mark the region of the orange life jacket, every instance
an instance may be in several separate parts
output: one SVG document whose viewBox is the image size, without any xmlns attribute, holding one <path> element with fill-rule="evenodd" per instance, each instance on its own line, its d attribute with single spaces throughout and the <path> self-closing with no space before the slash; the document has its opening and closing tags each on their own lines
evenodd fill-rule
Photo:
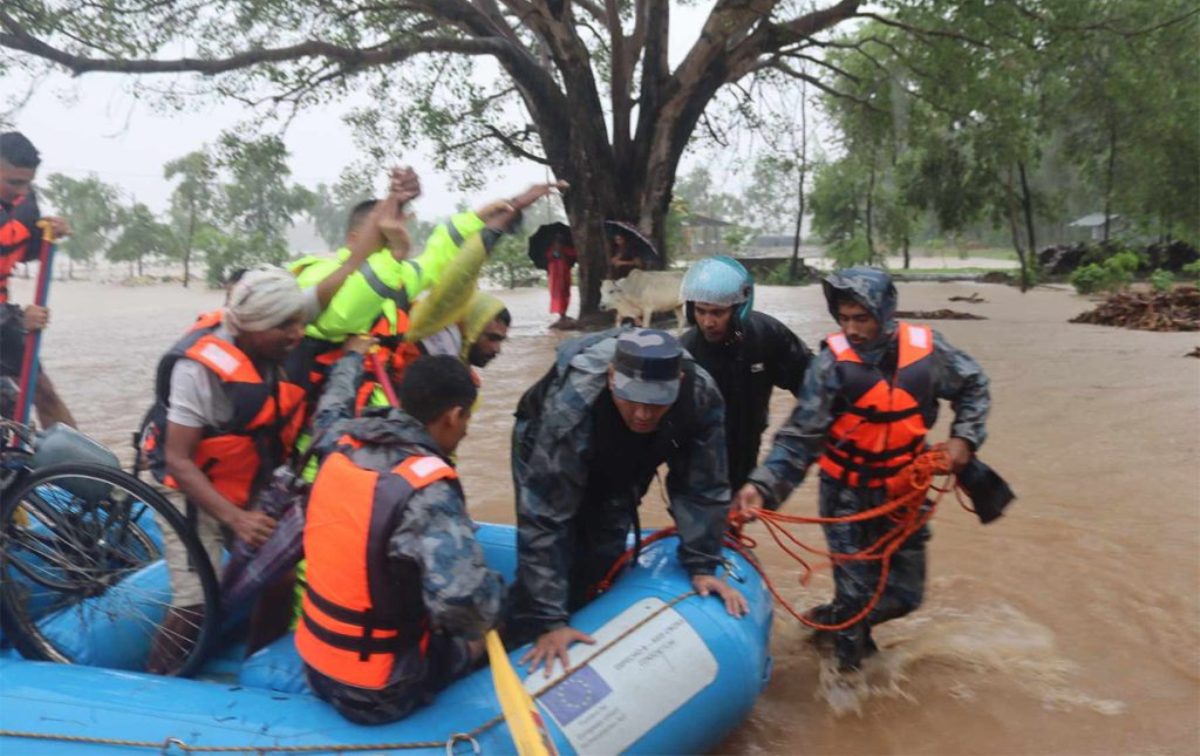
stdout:
<svg viewBox="0 0 1200 756">
<path fill-rule="evenodd" d="M 406 367 L 424 354 L 418 345 L 406 342 L 400 342 L 393 348 L 382 347 L 364 357 L 364 374 L 356 394 L 355 415 L 361 415 L 362 411 L 371 405 L 371 398 L 379 384 L 374 368 L 380 361 L 385 367 L 385 372 L 394 386 L 400 386 Z"/>
<path fill-rule="evenodd" d="M 898 345 L 896 371 L 890 380 L 862 361 L 841 332 L 830 335 L 825 342 L 836 357 L 836 368 L 841 378 L 840 409 L 835 405 L 836 418 L 827 433 L 824 452 L 817 462 L 824 472 L 850 486 L 879 487 L 913 460 L 922 449 L 936 402 L 932 370 L 933 334 L 929 328 L 900 322 L 895 335 Z"/>
<path fill-rule="evenodd" d="M 189 328 L 189 332 L 205 329 L 210 329 L 220 325 L 223 322 L 224 308 L 217 309 L 200 314 Z"/>
<path fill-rule="evenodd" d="M 143 423 L 139 446 L 156 478 L 168 486 L 177 487 L 177 483 L 166 473 L 166 412 L 169 402 L 171 373 L 178 360 L 186 357 L 203 365 L 219 378 L 233 408 L 233 415 L 225 427 L 207 429 L 192 458 L 219 492 L 234 505 L 244 506 L 272 468 L 282 463 L 291 451 L 304 419 L 306 399 L 305 375 L 293 376 L 287 373 L 275 381 L 265 381 L 250 358 L 233 344 L 214 335 L 217 325 L 191 329 L 159 362 L 156 380 L 156 402 Z"/>
<path fill-rule="evenodd" d="M 421 589 L 421 570 L 416 564 L 388 559 L 388 540 L 400 524 L 413 493 L 438 480 L 457 480 L 455 470 L 438 456 L 411 455 L 383 474 L 357 465 L 350 456 L 360 444 L 346 435 L 339 441 L 339 449 L 325 458 L 310 493 L 304 533 L 307 585 L 294 641 L 303 661 L 322 674 L 349 686 L 378 690 L 394 682 L 391 678 L 398 654 L 425 653 L 428 641 L 428 622 Z"/>
<path fill-rule="evenodd" d="M 8 280 L 15 266 L 34 253 L 29 247 L 33 240 L 39 213 L 36 202 L 27 194 L 18 198 L 13 202 L 11 212 L 0 207 L 0 304 L 6 304 L 9 296 Z"/>
</svg>

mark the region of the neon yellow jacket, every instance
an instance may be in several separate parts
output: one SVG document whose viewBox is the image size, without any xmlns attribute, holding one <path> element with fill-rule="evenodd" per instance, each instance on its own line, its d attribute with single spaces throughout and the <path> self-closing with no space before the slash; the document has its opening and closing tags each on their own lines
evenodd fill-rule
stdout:
<svg viewBox="0 0 1200 756">
<path fill-rule="evenodd" d="M 395 332 L 398 309 L 406 311 L 419 294 L 436 284 L 449 263 L 454 260 L 463 242 L 484 228 L 484 221 L 471 210 L 455 215 L 434 229 L 421 255 L 412 260 L 396 260 L 390 249 L 382 249 L 372 254 L 359 270 L 350 275 L 322 313 L 306 330 L 306 335 L 325 341 L 340 342 L 350 335 L 369 332 L 381 316 L 385 316 Z M 350 256 L 349 248 L 343 247 L 331 258 L 307 256 L 292 264 L 292 268 L 301 287 L 313 286 L 330 274 Z"/>
</svg>

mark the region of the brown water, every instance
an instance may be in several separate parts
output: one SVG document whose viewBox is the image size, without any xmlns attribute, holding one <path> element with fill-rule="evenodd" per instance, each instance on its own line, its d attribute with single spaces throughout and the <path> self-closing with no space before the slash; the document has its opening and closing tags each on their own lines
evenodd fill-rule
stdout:
<svg viewBox="0 0 1200 756">
<path fill-rule="evenodd" d="M 969 308 L 989 320 L 938 323 L 939 330 L 982 362 L 992 378 L 994 406 L 984 458 L 1010 481 L 1020 497 L 1008 517 L 986 528 L 952 505 L 935 517 L 927 604 L 918 613 L 876 631 L 883 649 L 858 680 L 838 678 L 791 619 L 778 616 L 773 641 L 775 676 L 746 724 L 723 745 L 724 751 L 763 753 L 995 754 L 1200 753 L 1200 361 L 1181 357 L 1200 343 L 1200 335 L 1145 333 L 1066 323 L 1088 303 L 1063 291 L 1038 290 L 1023 296 L 1006 287 L 959 284 L 902 285 L 901 302 L 906 309 Z M 150 397 L 155 361 L 197 313 L 220 303 L 220 293 L 167 286 L 128 288 L 77 282 L 54 286 L 54 319 L 44 343 L 43 359 L 84 430 L 128 455 L 128 440 Z M 484 402 L 459 453 L 472 512 L 481 520 L 513 521 L 508 449 L 512 409 L 522 389 L 543 373 L 561 336 L 548 332 L 545 291 L 502 292 L 516 319 L 512 340 L 485 374 Z M 812 345 L 831 327 L 817 288 L 760 288 L 758 306 L 782 319 Z M 788 597 L 805 607 L 830 592 L 825 576 L 802 590 L 792 564 L 764 546 L 765 561 Z M 787 511 L 813 513 L 816 487 L 808 484 L 794 494 Z M 658 490 L 651 490 L 645 522 L 650 526 L 668 522 Z M 980 291 L 987 304 L 948 304 L 947 296 Z M 775 426 L 789 410 L 789 397 L 777 395 L 771 409 Z M 17 301 L 28 301 L 28 282 L 17 282 Z"/>
</svg>

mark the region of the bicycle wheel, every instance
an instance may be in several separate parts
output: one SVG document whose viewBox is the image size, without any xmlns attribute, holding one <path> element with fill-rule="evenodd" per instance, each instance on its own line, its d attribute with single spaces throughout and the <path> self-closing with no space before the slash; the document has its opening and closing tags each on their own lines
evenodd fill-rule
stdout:
<svg viewBox="0 0 1200 756">
<path fill-rule="evenodd" d="M 0 614 L 6 633 L 21 654 L 27 658 L 146 672 L 154 657 L 154 672 L 186 676 L 199 664 L 218 624 L 218 590 L 213 568 L 192 528 L 173 505 L 148 485 L 120 470 L 93 464 L 69 463 L 31 472 L 4 494 L 0 511 Z M 165 540 L 174 542 L 191 569 L 189 577 L 198 581 L 200 598 L 185 607 L 174 606 L 171 580 L 163 557 Z"/>
</svg>

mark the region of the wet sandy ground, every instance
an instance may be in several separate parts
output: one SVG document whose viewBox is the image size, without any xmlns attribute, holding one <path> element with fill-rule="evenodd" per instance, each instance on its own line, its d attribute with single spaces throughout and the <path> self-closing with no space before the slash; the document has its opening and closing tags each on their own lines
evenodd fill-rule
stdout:
<svg viewBox="0 0 1200 756">
<path fill-rule="evenodd" d="M 951 341 L 976 357 L 991 375 L 995 405 L 983 457 L 1008 479 L 1020 497 L 1008 517 L 986 528 L 950 502 L 935 516 L 927 606 L 876 631 L 883 650 L 859 679 L 838 679 L 793 620 L 778 617 L 773 645 L 775 676 L 749 720 L 721 749 L 732 752 L 837 754 L 1200 753 L 1200 361 L 1181 356 L 1200 344 L 1200 335 L 1145 333 L 1066 323 L 1089 302 L 1065 291 L 1041 289 L 1022 295 L 1007 287 L 965 284 L 911 284 L 900 287 L 902 309 L 968 308 L 989 320 L 934 323 Z M 54 322 L 44 341 L 44 361 L 84 430 L 128 456 L 130 434 L 150 399 L 154 363 L 195 315 L 220 303 L 219 292 L 164 286 L 133 288 L 76 282 L 54 285 Z M 485 372 L 484 401 L 461 452 L 461 467 L 473 513 L 482 520 L 513 521 L 508 449 L 512 410 L 521 391 L 545 371 L 560 335 L 545 330 L 547 295 L 542 289 L 502 293 L 517 320 L 504 354 Z M 813 346 L 831 326 L 817 287 L 759 289 L 758 308 L 775 314 Z M 767 545 L 763 557 L 787 596 L 806 607 L 829 593 L 827 576 L 801 589 L 792 564 Z M 815 512 L 815 484 L 799 488 L 786 510 L 799 513 Z M 644 520 L 649 526 L 668 522 L 659 492 L 652 487 Z M 783 420 L 792 403 L 778 392 L 772 405 L 773 427 Z M 979 291 L 989 303 L 947 303 L 947 297 Z M 29 282 L 17 281 L 15 299 L 28 302 Z"/>
</svg>

